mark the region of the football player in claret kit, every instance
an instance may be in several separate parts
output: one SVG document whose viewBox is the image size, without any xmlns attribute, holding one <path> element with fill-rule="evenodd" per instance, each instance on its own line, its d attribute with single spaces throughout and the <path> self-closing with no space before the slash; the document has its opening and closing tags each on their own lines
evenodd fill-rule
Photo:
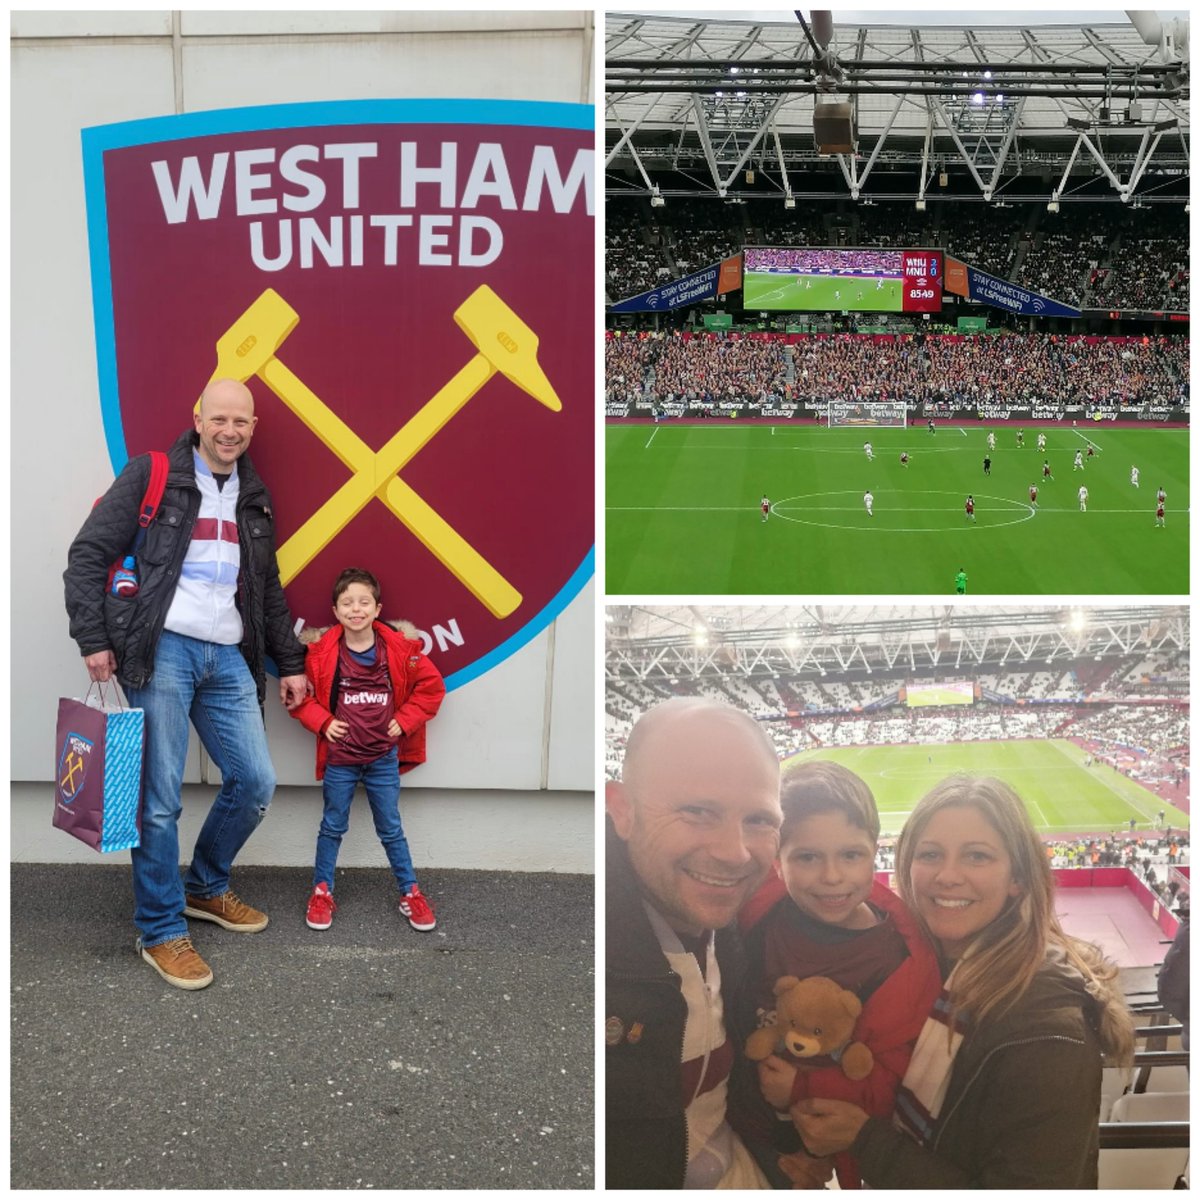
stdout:
<svg viewBox="0 0 1200 1200">
<path fill-rule="evenodd" d="M 763 522 L 767 521 L 770 510 L 770 502 L 767 496 L 764 493 L 760 504 Z"/>
<path fill-rule="evenodd" d="M 1043 467 L 1043 479 L 1048 479 L 1053 480 L 1053 478 L 1048 460 L 1044 460 Z"/>
<path fill-rule="evenodd" d="M 903 467 L 907 467 L 909 460 L 909 456 L 907 452 L 902 452 L 900 455 L 900 463 Z"/>
<path fill-rule="evenodd" d="M 1081 486 L 1078 490 L 1078 495 L 1080 510 L 1086 513 L 1087 509 L 1086 504 L 1087 504 L 1088 492 L 1087 486 Z"/>
<path fill-rule="evenodd" d="M 1030 502 L 1035 510 L 1037 506 L 1038 489 L 1036 485 L 1031 485 L 1029 488 L 1029 496 Z"/>
<path fill-rule="evenodd" d="M 1164 489 L 1160 486 L 1157 492 L 1156 499 L 1159 504 L 1164 504 L 1167 497 Z"/>
<path fill-rule="evenodd" d="M 1087 448 L 1087 452 L 1086 457 L 1091 458 L 1095 456 L 1096 450 L 1095 445 L 1089 442 Z"/>
<path fill-rule="evenodd" d="M 973 522 L 976 520 L 974 512 L 975 506 L 973 495 L 969 494 L 966 499 L 965 504 L 965 510 L 967 518 Z"/>
<path fill-rule="evenodd" d="M 1160 498 L 1157 503 L 1156 514 L 1156 527 L 1165 527 L 1165 505 L 1164 500 Z"/>
</svg>

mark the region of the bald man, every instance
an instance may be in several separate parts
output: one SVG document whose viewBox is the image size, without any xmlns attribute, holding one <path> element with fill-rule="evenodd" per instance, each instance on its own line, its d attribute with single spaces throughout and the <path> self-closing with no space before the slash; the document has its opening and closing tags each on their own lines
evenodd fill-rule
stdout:
<svg viewBox="0 0 1200 1200">
<path fill-rule="evenodd" d="M 740 1052 L 741 1034 L 726 1030 L 730 996 L 744 974 L 732 925 L 739 909 L 765 878 L 778 850 L 780 771 L 774 748 L 757 723 L 736 709 L 697 699 L 672 699 L 646 712 L 630 733 L 620 782 L 607 785 L 608 815 L 606 929 L 606 1185 L 610 1188 L 689 1188 L 770 1186 L 726 1121 L 726 1101 L 734 1064 L 746 1062 Z"/>
<path fill-rule="evenodd" d="M 120 680 L 131 705 L 145 710 L 146 745 L 140 846 L 132 851 L 137 953 L 168 983 L 190 991 L 208 986 L 214 976 L 188 937 L 187 917 L 211 922 L 230 932 L 253 933 L 266 927 L 268 916 L 241 901 L 229 887 L 232 861 L 265 814 L 276 784 L 263 724 L 267 654 L 279 665 L 281 700 L 291 709 L 305 697 L 304 657 L 278 577 L 271 499 L 246 455 L 257 421 L 251 392 L 239 381 L 223 379 L 209 383 L 193 413 L 193 426 L 168 451 L 169 472 L 159 511 L 137 556 L 138 587 L 134 595 L 113 595 L 107 588 L 108 566 L 130 550 L 150 472 L 149 455 L 133 457 L 88 517 L 71 546 L 64 578 L 71 636 L 77 641 L 92 681 Z M 185 880 L 180 881 L 178 826 L 189 719 L 222 775 L 222 785 L 202 827 Z"/>
</svg>

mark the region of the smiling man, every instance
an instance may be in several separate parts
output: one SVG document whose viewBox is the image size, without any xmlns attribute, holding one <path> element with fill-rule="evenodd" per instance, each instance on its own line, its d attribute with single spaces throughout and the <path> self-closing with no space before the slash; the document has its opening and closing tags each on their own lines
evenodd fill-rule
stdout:
<svg viewBox="0 0 1200 1200">
<path fill-rule="evenodd" d="M 107 586 L 108 564 L 130 552 L 151 467 L 149 455 L 133 457 L 94 508 L 70 547 L 64 580 L 71 631 L 93 682 L 119 678 L 132 706 L 144 708 L 146 735 L 141 844 L 131 852 L 138 954 L 171 985 L 191 991 L 208 986 L 214 976 L 188 938 L 187 917 L 213 922 L 231 932 L 254 933 L 266 928 L 268 917 L 241 901 L 229 887 L 233 860 L 265 814 L 276 786 L 263 723 L 267 654 L 279 665 L 281 698 L 290 709 L 305 697 L 304 657 L 279 580 L 270 497 L 245 454 L 257 423 L 251 391 L 238 381 L 223 378 L 208 384 L 193 415 L 194 429 L 182 434 L 167 454 L 169 469 L 160 507 L 137 554 L 135 584 L 118 595 Z M 198 837 L 186 880 L 180 881 L 178 826 L 190 720 L 221 773 L 222 785 Z"/>
<path fill-rule="evenodd" d="M 606 1185 L 610 1188 L 768 1187 L 768 1183 L 726 1121 L 726 1098 L 741 1036 L 727 1031 L 725 1013 L 734 1011 L 728 995 L 744 974 L 732 924 L 741 906 L 765 878 L 777 851 L 781 820 L 779 765 L 773 746 L 757 723 L 740 711 L 701 699 L 671 699 L 643 714 L 629 736 L 621 781 L 608 786 L 606 1023 Z"/>
</svg>

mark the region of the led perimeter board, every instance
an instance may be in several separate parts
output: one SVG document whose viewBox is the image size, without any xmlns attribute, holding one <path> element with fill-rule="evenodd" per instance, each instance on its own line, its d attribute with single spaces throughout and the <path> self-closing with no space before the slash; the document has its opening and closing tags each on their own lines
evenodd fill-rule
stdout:
<svg viewBox="0 0 1200 1200">
<path fill-rule="evenodd" d="M 743 250 L 743 304 L 745 309 L 803 311 L 939 312 L 942 304 L 943 256 L 939 249 L 748 247 Z"/>
</svg>

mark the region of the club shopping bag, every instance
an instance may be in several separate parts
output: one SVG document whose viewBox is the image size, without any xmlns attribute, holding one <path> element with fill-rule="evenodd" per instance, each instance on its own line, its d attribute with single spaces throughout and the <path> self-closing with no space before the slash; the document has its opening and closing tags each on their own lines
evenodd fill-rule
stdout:
<svg viewBox="0 0 1200 1200">
<path fill-rule="evenodd" d="M 140 844 L 140 817 L 143 780 L 145 735 L 144 710 L 117 703 L 107 703 L 102 685 L 96 699 L 91 688 L 84 700 L 62 698 L 59 702 L 56 744 L 57 750 L 54 825 L 102 853 L 134 848 Z"/>
</svg>

